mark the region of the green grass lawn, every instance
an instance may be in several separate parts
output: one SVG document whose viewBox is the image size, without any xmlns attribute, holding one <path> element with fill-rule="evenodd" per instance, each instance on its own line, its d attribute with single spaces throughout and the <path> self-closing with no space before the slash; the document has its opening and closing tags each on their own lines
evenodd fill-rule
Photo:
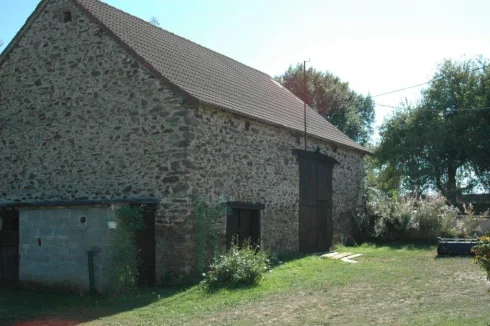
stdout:
<svg viewBox="0 0 490 326">
<path fill-rule="evenodd" d="M 90 325 L 248 325 L 262 324 L 279 325 L 285 324 L 298 325 L 490 325 L 490 284 L 486 281 L 484 272 L 467 257 L 437 258 L 435 247 L 411 245 L 386 246 L 365 245 L 355 248 L 337 248 L 343 251 L 364 254 L 357 258 L 358 264 L 349 264 L 339 261 L 311 256 L 285 262 L 272 270 L 258 287 L 244 289 L 226 290 L 210 293 L 198 285 L 182 289 L 170 289 L 158 288 L 144 291 L 138 295 L 119 299 L 82 298 L 72 295 L 58 295 L 17 291 L 0 291 L 0 324 L 12 325 L 13 321 L 55 319 L 78 320 Z"/>
</svg>

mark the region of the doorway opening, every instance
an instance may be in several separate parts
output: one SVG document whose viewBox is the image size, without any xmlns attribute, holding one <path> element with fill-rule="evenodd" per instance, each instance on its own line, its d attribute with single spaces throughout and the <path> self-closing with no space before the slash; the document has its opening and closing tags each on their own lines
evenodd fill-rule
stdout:
<svg viewBox="0 0 490 326">
<path fill-rule="evenodd" d="M 324 154 L 317 152 L 313 152 L 298 150 L 293 150 L 293 154 L 298 155 L 299 171 L 299 244 L 300 252 L 305 253 L 312 253 L 329 251 L 332 245 L 333 230 L 332 211 L 333 206 L 332 199 L 333 189 L 332 182 L 333 168 L 338 162 L 334 159 Z"/>
<path fill-rule="evenodd" d="M 156 251 L 155 226 L 156 204 L 143 204 L 139 205 L 130 205 L 133 207 L 138 207 L 139 211 L 142 216 L 145 227 L 142 229 L 136 232 L 135 240 L 138 251 L 138 257 L 139 261 L 138 268 L 139 275 L 138 282 L 138 286 L 154 286 L 156 279 Z"/>
<path fill-rule="evenodd" d="M 249 244 L 253 247 L 260 246 L 261 228 L 261 210 L 264 206 L 260 204 L 252 204 L 231 202 L 227 204 L 231 210 L 227 216 L 226 231 L 226 248 L 230 249 L 233 242 L 241 246 L 248 241 Z"/>
<path fill-rule="evenodd" d="M 19 211 L 14 208 L 0 208 L 0 285 L 8 285 L 15 284 L 19 279 Z"/>
</svg>

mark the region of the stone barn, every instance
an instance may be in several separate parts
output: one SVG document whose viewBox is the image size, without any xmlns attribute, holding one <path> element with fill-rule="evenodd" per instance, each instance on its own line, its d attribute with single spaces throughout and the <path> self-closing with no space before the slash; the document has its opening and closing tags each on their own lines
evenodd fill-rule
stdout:
<svg viewBox="0 0 490 326">
<path fill-rule="evenodd" d="M 303 102 L 266 74 L 137 18 L 97 0 L 42 0 L 0 57 L 0 278 L 4 283 L 17 280 L 54 285 L 68 285 L 81 289 L 88 288 L 87 251 L 95 249 L 95 284 L 100 291 L 105 281 L 103 264 L 113 230 L 108 228 L 108 218 L 114 205 L 145 205 L 144 216 L 148 226 L 137 239 L 142 261 L 141 273 L 147 285 L 174 280 L 193 273 L 196 260 L 191 219 L 193 200 L 200 199 L 213 206 L 226 202 L 232 211 L 215 225 L 223 246 L 234 235 L 251 238 L 263 248 L 276 252 L 326 252 L 335 240 L 347 237 L 357 229 L 352 216 L 362 208 L 364 157 L 368 151 L 350 139 L 313 110 L 307 107 L 305 138 Z"/>
</svg>

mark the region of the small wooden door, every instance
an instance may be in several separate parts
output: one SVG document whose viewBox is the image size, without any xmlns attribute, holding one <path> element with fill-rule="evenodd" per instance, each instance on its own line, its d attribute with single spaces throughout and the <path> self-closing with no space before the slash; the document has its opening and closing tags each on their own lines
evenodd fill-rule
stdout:
<svg viewBox="0 0 490 326">
<path fill-rule="evenodd" d="M 19 212 L 13 208 L 0 208 L 0 283 L 7 285 L 12 284 L 18 281 L 19 275 Z"/>
<path fill-rule="evenodd" d="M 299 226 L 299 239 L 300 251 L 304 253 L 324 252 L 329 250 L 332 244 L 332 173 L 333 165 L 326 162 L 299 157 L 300 181 Z"/>
<path fill-rule="evenodd" d="M 226 240 L 227 249 L 231 248 L 232 241 L 238 241 L 240 247 L 247 239 L 252 246 L 260 245 L 260 211 L 252 209 L 238 209 L 234 208 L 227 218 L 227 225 Z"/>
<path fill-rule="evenodd" d="M 137 231 L 135 239 L 139 252 L 138 256 L 139 260 L 139 280 L 138 284 L 141 286 L 154 286 L 156 277 L 156 256 L 155 225 L 156 204 L 144 204 L 136 206 L 140 208 L 140 212 L 142 216 L 145 227 L 144 229 Z"/>
</svg>

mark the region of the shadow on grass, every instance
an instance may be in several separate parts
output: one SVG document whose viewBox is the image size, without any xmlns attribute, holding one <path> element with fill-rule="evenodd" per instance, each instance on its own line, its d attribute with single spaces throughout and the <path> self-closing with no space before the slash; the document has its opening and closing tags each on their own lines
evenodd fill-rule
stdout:
<svg viewBox="0 0 490 326">
<path fill-rule="evenodd" d="M 309 255 L 308 254 L 298 253 L 279 253 L 272 255 L 270 259 L 270 265 L 272 269 L 281 265 L 285 263 L 291 262 L 305 257 Z"/>
<path fill-rule="evenodd" d="M 225 290 L 237 292 L 249 290 L 254 288 L 259 285 L 257 284 L 259 283 L 255 284 L 241 284 L 224 286 L 218 286 L 208 287 L 204 285 L 203 284 L 203 289 L 205 290 L 207 294 L 214 294 L 219 292 L 223 290 Z"/>
<path fill-rule="evenodd" d="M 111 298 L 100 296 L 87 296 L 83 297 L 78 294 L 55 293 L 37 290 L 15 289 L 6 289 L 0 290 L 0 325 L 58 325 L 74 325 L 117 314 L 149 305 L 161 299 L 167 299 L 178 296 L 195 285 L 191 284 L 186 286 L 167 288 L 141 288 L 139 293 L 121 297 Z"/>
<path fill-rule="evenodd" d="M 469 254 L 439 254 L 434 257 L 434 259 L 440 260 L 438 259 L 449 259 L 460 258 L 464 258 L 471 259 L 473 255 Z"/>
<path fill-rule="evenodd" d="M 385 241 L 372 241 L 367 243 L 377 248 L 385 248 L 387 247 L 393 250 L 427 250 L 425 251 L 433 250 L 437 245 L 437 241 L 436 240 L 432 241 L 395 241 L 391 242 Z"/>
<path fill-rule="evenodd" d="M 118 314 L 147 306 L 164 299 L 169 304 L 182 298 L 186 293 L 197 285 L 200 280 L 190 280 L 186 285 L 169 287 L 140 288 L 139 293 L 126 296 L 111 298 L 103 296 L 80 296 L 80 293 L 57 293 L 39 287 L 23 288 L 14 288 L 0 289 L 0 325 L 75 325 Z M 275 254 L 271 260 L 271 270 L 288 262 L 306 257 L 301 254 Z M 256 285 L 241 285 L 243 286 L 226 287 L 227 290 L 238 291 L 244 291 L 252 288 Z M 205 292 L 212 295 L 221 289 L 217 288 Z"/>
</svg>

